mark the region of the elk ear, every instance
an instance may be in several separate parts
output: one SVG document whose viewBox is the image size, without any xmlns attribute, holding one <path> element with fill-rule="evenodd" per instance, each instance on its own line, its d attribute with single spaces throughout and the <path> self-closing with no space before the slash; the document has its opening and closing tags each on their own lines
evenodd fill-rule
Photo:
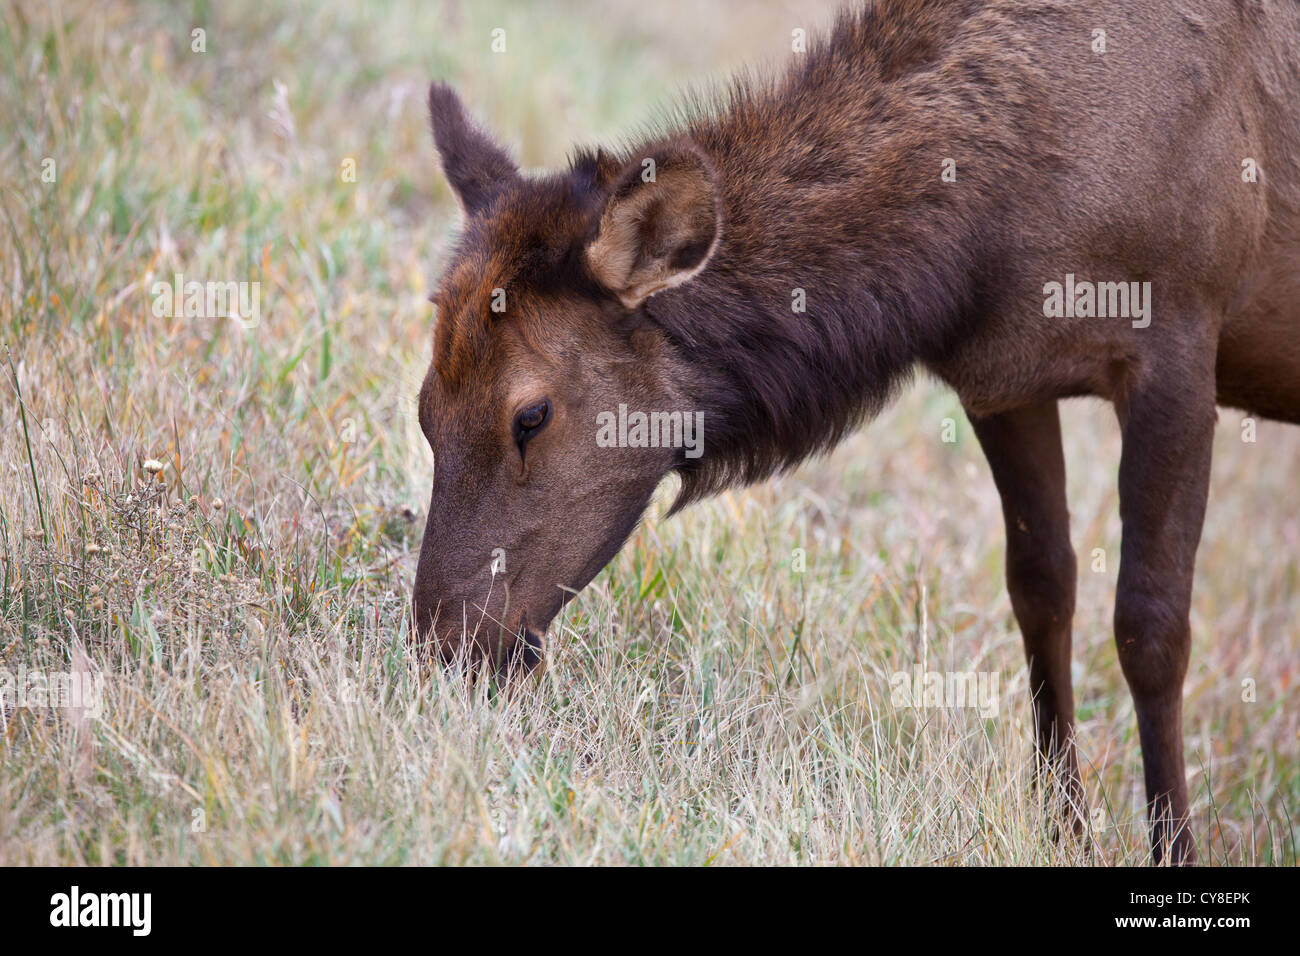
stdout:
<svg viewBox="0 0 1300 956">
<path fill-rule="evenodd" d="M 680 142 L 667 145 L 629 163 L 616 178 L 601 218 L 598 233 L 586 250 L 587 264 L 594 277 L 632 310 L 655 293 L 687 281 L 705 267 L 720 238 L 721 197 L 712 165 L 694 144 Z"/>
<path fill-rule="evenodd" d="M 467 215 L 472 215 L 488 204 L 499 189 L 520 177 L 518 170 L 502 148 L 473 122 L 455 92 L 446 84 L 434 83 L 429 91 L 429 105 L 434 138 L 444 172 Z"/>
</svg>

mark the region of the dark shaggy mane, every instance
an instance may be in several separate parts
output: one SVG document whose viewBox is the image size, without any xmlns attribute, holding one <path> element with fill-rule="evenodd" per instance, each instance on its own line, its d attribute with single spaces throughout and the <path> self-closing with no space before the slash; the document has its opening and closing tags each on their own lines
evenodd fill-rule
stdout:
<svg viewBox="0 0 1300 956">
<path fill-rule="evenodd" d="M 612 173 L 671 136 L 689 135 L 716 164 L 724 193 L 723 237 L 709 265 L 692 281 L 652 297 L 643 307 L 675 343 L 696 408 L 705 411 L 704 455 L 679 465 L 682 487 L 673 510 L 730 486 L 759 481 L 828 449 L 884 405 L 908 379 L 916 363 L 944 354 L 960 322 L 968 332 L 975 322 L 981 277 L 996 271 L 1002 254 L 990 231 L 1008 215 L 1012 196 L 1060 163 L 1044 117 L 1033 115 L 1033 90 L 1043 79 L 1016 50 L 1014 26 L 979 0 L 899 0 L 842 14 L 827 38 L 816 41 L 781 75 L 765 79 L 751 73 L 712 93 L 691 93 L 639 143 L 616 152 L 582 151 L 572 160 L 572 173 L 601 188 Z M 957 183 L 941 181 L 945 157 L 963 160 Z M 799 289 L 806 298 L 806 312 L 791 308 Z"/>
</svg>

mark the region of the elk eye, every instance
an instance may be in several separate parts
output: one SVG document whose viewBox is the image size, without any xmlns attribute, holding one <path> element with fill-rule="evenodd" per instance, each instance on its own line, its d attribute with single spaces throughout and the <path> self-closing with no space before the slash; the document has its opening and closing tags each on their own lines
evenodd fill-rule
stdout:
<svg viewBox="0 0 1300 956">
<path fill-rule="evenodd" d="M 548 401 L 544 400 L 528 406 L 519 411 L 515 418 L 513 429 L 515 440 L 522 450 L 523 445 L 540 430 L 549 421 L 550 406 Z"/>
</svg>

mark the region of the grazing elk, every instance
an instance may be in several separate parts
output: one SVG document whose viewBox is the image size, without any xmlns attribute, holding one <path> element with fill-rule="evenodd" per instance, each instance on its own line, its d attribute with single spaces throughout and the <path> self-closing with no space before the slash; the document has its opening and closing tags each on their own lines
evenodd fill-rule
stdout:
<svg viewBox="0 0 1300 956">
<path fill-rule="evenodd" d="M 1118 483 L 1123 533 L 1114 626 L 1121 666 L 1135 700 L 1155 861 L 1193 860 L 1180 722 L 1194 563 L 1206 505 L 1216 402 L 1300 423 L 1300 4 L 1254 0 L 1191 0 L 1177 5 L 1067 0 L 884 0 L 850 15 L 771 82 L 740 81 L 713 102 L 695 102 L 660 134 L 629 148 L 581 152 L 556 175 L 524 176 L 442 84 L 429 93 L 433 130 L 443 169 L 465 211 L 465 230 L 438 292 L 433 360 L 418 399 L 420 423 L 434 453 L 433 492 L 412 601 L 419 645 L 513 669 L 537 665 L 548 622 L 621 548 L 665 475 L 681 476 L 677 508 L 723 488 L 758 481 L 828 449 L 893 396 L 919 365 L 957 391 L 990 464 L 1006 517 L 1008 590 L 1028 656 L 1039 760 L 1078 814 L 1084 802 L 1074 749 L 1070 652 L 1077 563 L 1070 539 L 1057 400 L 1091 394 L 1112 401 L 1123 431 Z M 620 407 L 704 414 L 705 442 L 696 458 L 675 447 L 598 447 L 598 421 Z"/>
</svg>

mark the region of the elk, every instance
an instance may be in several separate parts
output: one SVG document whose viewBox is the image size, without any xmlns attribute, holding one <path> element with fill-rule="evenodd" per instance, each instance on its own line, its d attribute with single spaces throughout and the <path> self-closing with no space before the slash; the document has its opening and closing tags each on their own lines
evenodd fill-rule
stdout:
<svg viewBox="0 0 1300 956">
<path fill-rule="evenodd" d="M 1007 589 L 1025 644 L 1035 722 L 1037 780 L 1047 775 L 1083 829 L 1070 662 L 1077 561 L 1070 539 L 1058 401 L 1090 395 L 1112 402 L 1123 434 L 1118 476 L 1122 545 L 1113 624 L 1121 666 L 1136 706 L 1154 861 L 1194 862 L 1182 738 L 1182 686 L 1189 659 L 1192 576 L 1206 505 L 1216 404 L 1300 423 L 1300 4 L 1212 0 L 1173 6 L 1087 1 L 884 0 L 850 12 L 778 75 L 689 100 L 656 134 L 621 148 L 576 151 L 563 172 L 524 176 L 445 84 L 432 86 L 429 101 L 436 152 L 464 211 L 464 230 L 437 292 L 432 362 L 418 397 L 419 422 L 434 454 L 432 497 L 413 590 L 415 641 L 422 652 L 489 662 L 509 675 L 537 667 L 548 623 L 619 551 L 666 475 L 681 478 L 672 512 L 721 489 L 757 482 L 826 450 L 880 409 L 920 368 L 956 391 L 988 461 L 1005 515 Z M 704 414 L 701 454 L 663 446 L 597 446 L 597 420 L 621 407 Z M 1120 287 L 1146 293 L 1142 316 L 1125 317 Z"/>
</svg>

